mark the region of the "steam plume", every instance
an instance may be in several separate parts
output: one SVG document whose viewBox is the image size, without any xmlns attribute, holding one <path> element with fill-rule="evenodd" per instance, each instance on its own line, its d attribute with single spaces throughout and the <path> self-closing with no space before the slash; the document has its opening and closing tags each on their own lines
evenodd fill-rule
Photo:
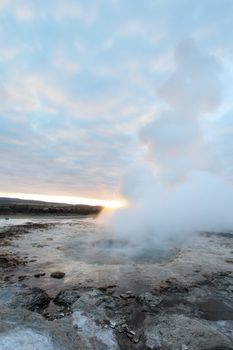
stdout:
<svg viewBox="0 0 233 350">
<path fill-rule="evenodd" d="M 174 53 L 175 63 L 175 68 L 171 75 L 158 92 L 162 106 L 160 115 L 154 118 L 140 130 L 139 137 L 141 146 L 146 149 L 143 159 L 132 167 L 123 182 L 122 191 L 131 204 L 129 208 L 122 209 L 113 215 L 110 219 L 111 228 L 121 237 L 137 241 L 141 244 L 152 241 L 159 245 L 198 230 L 217 230 L 233 228 L 233 190 L 230 175 L 226 170 L 232 168 L 225 160 L 225 154 L 221 153 L 217 139 L 213 139 L 212 131 L 217 125 L 221 128 L 221 117 L 220 113 L 224 100 L 224 88 L 222 80 L 222 67 L 215 57 L 201 52 L 192 40 L 186 40 L 178 45 Z M 224 129 L 221 133 L 221 139 L 224 139 Z M 226 147 L 220 147 L 226 151 Z"/>
</svg>

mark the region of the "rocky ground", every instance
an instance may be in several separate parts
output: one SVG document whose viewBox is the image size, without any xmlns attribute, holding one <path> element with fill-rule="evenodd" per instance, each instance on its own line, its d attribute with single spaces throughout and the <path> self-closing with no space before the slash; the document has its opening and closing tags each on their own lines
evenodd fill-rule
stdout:
<svg viewBox="0 0 233 350">
<path fill-rule="evenodd" d="M 224 268 L 203 272 L 201 265 L 193 277 L 178 279 L 171 270 L 171 276 L 164 279 L 158 275 L 151 287 L 142 292 L 136 287 L 132 290 L 123 290 L 116 284 L 107 284 L 84 287 L 79 284 L 70 286 L 65 285 L 54 294 L 37 287 L 33 287 L 27 284 L 23 277 L 17 283 L 12 281 L 10 276 L 15 274 L 21 264 L 31 264 L 20 256 L 5 255 L 0 258 L 1 273 L 0 288 L 0 350 L 92 350 L 118 350 L 145 349 L 162 350 L 233 350 L 233 274 L 232 270 L 233 262 L 229 255 L 224 264 Z M 18 228 L 13 227 L 1 235 L 1 243 L 7 246 L 13 239 L 20 239 L 20 235 L 34 228 L 26 226 Z M 220 234 L 204 233 L 212 239 L 217 235 L 222 235 L 222 240 L 232 252 L 233 235 L 224 233 Z M 65 275 L 58 271 L 49 277 L 63 279 Z M 35 276 L 40 281 L 43 277 L 43 272 Z"/>
</svg>

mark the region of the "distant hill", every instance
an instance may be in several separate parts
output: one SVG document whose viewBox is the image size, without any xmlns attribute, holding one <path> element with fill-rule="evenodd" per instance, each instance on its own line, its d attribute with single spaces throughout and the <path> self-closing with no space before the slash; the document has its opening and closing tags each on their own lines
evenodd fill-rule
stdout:
<svg viewBox="0 0 233 350">
<path fill-rule="evenodd" d="M 5 204 L 15 204 L 24 205 L 28 205 L 49 206 L 57 206 L 55 207 L 62 206 L 72 206 L 72 205 L 65 203 L 48 202 L 44 201 L 34 200 L 28 200 L 16 198 L 0 197 L 0 205 Z"/>
<path fill-rule="evenodd" d="M 83 204 L 74 205 L 62 203 L 57 203 L 40 201 L 30 200 L 25 200 L 16 198 L 12 198 L 0 197 L 0 215 L 5 215 L 28 214 L 39 214 L 37 215 L 45 214 L 68 215 L 83 215 L 98 214 L 103 208 L 99 206 L 81 205 Z"/>
</svg>

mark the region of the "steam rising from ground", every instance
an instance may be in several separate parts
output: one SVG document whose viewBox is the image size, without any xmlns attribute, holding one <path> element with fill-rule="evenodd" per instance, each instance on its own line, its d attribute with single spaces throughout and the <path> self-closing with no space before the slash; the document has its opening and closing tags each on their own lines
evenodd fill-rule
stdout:
<svg viewBox="0 0 233 350">
<path fill-rule="evenodd" d="M 139 133 L 140 145 L 145 151 L 140 162 L 132 167 L 123 182 L 122 191 L 131 204 L 128 208 L 121 209 L 106 220 L 113 231 L 121 238 L 126 238 L 141 245 L 155 244 L 161 246 L 198 230 L 212 230 L 233 229 L 233 190 L 230 169 L 232 169 L 231 159 L 227 145 L 223 147 L 225 131 L 229 138 L 229 131 L 232 126 L 222 128 L 221 117 L 224 99 L 224 92 L 222 80 L 222 67 L 214 56 L 201 52 L 192 40 L 186 40 L 178 45 L 174 53 L 175 63 L 175 68 L 171 75 L 163 85 L 158 92 L 161 104 L 161 112 L 146 124 Z"/>
</svg>

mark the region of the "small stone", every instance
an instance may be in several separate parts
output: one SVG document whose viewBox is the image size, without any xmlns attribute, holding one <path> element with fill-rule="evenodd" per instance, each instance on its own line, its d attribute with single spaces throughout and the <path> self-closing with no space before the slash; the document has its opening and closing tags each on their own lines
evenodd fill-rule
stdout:
<svg viewBox="0 0 233 350">
<path fill-rule="evenodd" d="M 130 331 L 129 329 L 128 333 L 134 336 L 135 335 L 137 334 L 133 331 L 131 329 Z"/>
<path fill-rule="evenodd" d="M 126 332 L 127 333 L 129 329 L 128 330 L 128 326 L 125 322 L 124 324 L 121 324 L 116 326 L 116 330 L 120 333 L 122 333 Z"/>
<path fill-rule="evenodd" d="M 137 344 L 137 342 L 138 344 L 140 340 L 140 336 L 136 335 L 132 338 L 132 342 Z"/>
<path fill-rule="evenodd" d="M 60 279 L 64 278 L 65 274 L 66 273 L 62 272 L 56 271 L 58 272 L 52 272 L 50 276 L 53 278 Z"/>
<path fill-rule="evenodd" d="M 119 333 L 123 333 L 124 332 L 124 328 L 122 326 L 118 326 L 117 329 L 117 330 Z"/>
<path fill-rule="evenodd" d="M 45 273 L 38 273 L 33 275 L 35 276 L 33 277 L 37 278 L 45 276 Z"/>
<path fill-rule="evenodd" d="M 226 261 L 224 262 L 228 263 L 233 264 L 233 258 L 229 258 L 224 260 Z"/>
<path fill-rule="evenodd" d="M 114 329 L 116 327 L 116 323 L 111 321 L 110 322 L 110 327 Z"/>
<path fill-rule="evenodd" d="M 127 336 L 132 342 L 137 344 L 137 342 L 138 344 L 140 340 L 140 336 L 138 336 L 134 331 L 130 330 L 128 331 L 127 332 Z"/>
<path fill-rule="evenodd" d="M 123 299 L 127 299 L 134 298 L 134 295 L 130 294 L 126 292 L 126 293 L 119 294 L 121 295 L 119 296 Z"/>
<path fill-rule="evenodd" d="M 105 292 L 109 289 L 115 288 L 118 286 L 115 284 L 109 284 L 107 285 L 101 286 L 99 289 L 103 292 Z"/>
<path fill-rule="evenodd" d="M 20 281 L 24 280 L 27 276 L 23 275 L 22 276 L 18 276 L 18 280 Z"/>
<path fill-rule="evenodd" d="M 154 287 L 154 290 L 160 293 L 166 291 L 170 288 L 171 288 L 171 286 L 177 285 L 177 279 L 172 277 L 167 279 L 163 281 L 162 281 L 157 285 Z"/>
<path fill-rule="evenodd" d="M 121 295 L 120 293 L 120 298 L 124 298 L 123 299 L 127 298 L 127 295 L 123 293 Z"/>
<path fill-rule="evenodd" d="M 127 337 L 131 340 L 133 339 L 133 335 L 129 333 L 127 333 Z"/>
<path fill-rule="evenodd" d="M 184 343 L 183 345 L 182 343 L 181 350 L 188 350 L 188 348 Z"/>
</svg>

